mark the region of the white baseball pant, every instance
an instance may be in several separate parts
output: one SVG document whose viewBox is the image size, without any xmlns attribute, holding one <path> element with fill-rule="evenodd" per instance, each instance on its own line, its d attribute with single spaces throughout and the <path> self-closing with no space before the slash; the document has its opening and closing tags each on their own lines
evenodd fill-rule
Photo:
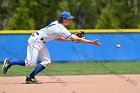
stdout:
<svg viewBox="0 0 140 93">
<path fill-rule="evenodd" d="M 49 65 L 50 63 L 51 65 L 51 60 L 49 52 L 45 44 L 46 43 L 44 43 L 38 38 L 36 38 L 32 36 L 30 36 L 30 38 L 28 40 L 27 52 L 27 56 L 25 60 L 25 65 L 28 66 L 35 66 L 37 62 L 38 58 L 38 55 L 41 59 L 41 63 L 39 64 L 41 64 L 45 67 Z"/>
</svg>

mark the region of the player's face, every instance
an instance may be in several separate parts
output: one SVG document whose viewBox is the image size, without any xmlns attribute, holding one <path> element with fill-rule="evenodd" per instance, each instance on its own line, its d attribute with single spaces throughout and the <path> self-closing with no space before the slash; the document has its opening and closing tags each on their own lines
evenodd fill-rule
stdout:
<svg viewBox="0 0 140 93">
<path fill-rule="evenodd" d="M 66 26 L 70 24 L 72 19 L 63 19 L 63 24 Z"/>
</svg>

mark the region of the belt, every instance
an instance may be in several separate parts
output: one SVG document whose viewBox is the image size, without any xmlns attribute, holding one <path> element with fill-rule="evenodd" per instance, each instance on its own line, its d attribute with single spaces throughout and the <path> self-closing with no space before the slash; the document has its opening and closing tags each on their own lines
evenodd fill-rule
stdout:
<svg viewBox="0 0 140 93">
<path fill-rule="evenodd" d="M 38 34 L 40 33 L 36 32 L 31 34 L 33 35 L 31 36 L 35 37 L 35 35 L 33 34 L 40 35 Z M 40 40 L 43 42 L 41 43 L 45 43 L 45 42 L 44 38 L 40 38 Z"/>
<path fill-rule="evenodd" d="M 45 41 L 42 37 L 40 40 L 44 43 L 45 43 Z"/>
</svg>

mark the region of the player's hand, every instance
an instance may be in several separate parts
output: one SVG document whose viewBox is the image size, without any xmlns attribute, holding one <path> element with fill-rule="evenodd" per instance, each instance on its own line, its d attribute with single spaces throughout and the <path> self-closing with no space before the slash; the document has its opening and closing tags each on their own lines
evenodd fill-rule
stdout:
<svg viewBox="0 0 140 93">
<path fill-rule="evenodd" d="M 92 40 L 91 43 L 92 44 L 99 46 L 103 46 L 97 41 L 99 40 Z"/>
</svg>

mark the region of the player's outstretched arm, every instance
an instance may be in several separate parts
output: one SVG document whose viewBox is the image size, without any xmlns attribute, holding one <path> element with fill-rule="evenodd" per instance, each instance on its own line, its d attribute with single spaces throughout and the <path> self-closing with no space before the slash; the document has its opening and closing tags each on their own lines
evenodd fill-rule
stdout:
<svg viewBox="0 0 140 93">
<path fill-rule="evenodd" d="M 76 35 L 72 35 L 69 39 L 73 41 L 84 43 L 93 44 L 99 46 L 103 46 L 97 41 L 99 40 L 89 40 L 82 38 L 77 37 Z"/>
<path fill-rule="evenodd" d="M 63 37 L 59 38 L 55 39 L 58 41 L 69 41 L 69 39 L 66 39 Z"/>
</svg>

